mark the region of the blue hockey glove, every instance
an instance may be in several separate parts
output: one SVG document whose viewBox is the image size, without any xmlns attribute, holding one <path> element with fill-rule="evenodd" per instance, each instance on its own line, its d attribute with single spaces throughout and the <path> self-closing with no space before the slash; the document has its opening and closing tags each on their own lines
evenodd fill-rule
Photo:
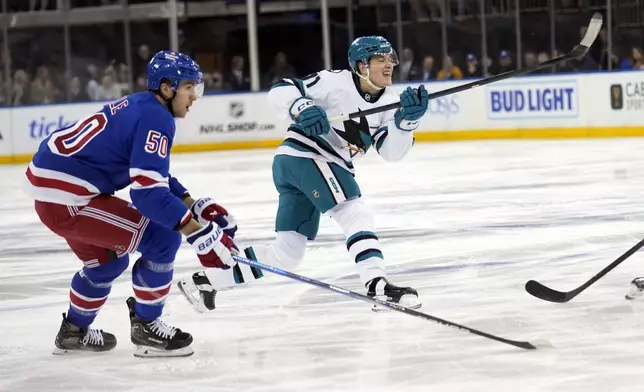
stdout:
<svg viewBox="0 0 644 392">
<path fill-rule="evenodd" d="M 400 94 L 401 107 L 396 111 L 394 117 L 396 126 L 400 129 L 411 131 L 417 128 L 419 119 L 426 113 L 428 107 L 428 93 L 423 84 L 416 89 L 409 87 Z"/>
<path fill-rule="evenodd" d="M 295 123 L 295 126 L 303 131 L 308 136 L 316 136 L 328 134 L 330 126 L 326 112 L 323 109 L 316 105 L 314 101 L 307 97 L 303 97 L 298 99 L 292 104 L 289 112 L 292 119 Z"/>
</svg>

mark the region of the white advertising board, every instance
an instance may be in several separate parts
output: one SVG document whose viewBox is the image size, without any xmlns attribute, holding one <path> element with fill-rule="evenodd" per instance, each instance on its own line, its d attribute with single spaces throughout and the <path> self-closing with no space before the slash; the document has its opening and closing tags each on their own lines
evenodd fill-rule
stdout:
<svg viewBox="0 0 644 392">
<path fill-rule="evenodd" d="M 49 134 L 57 129 L 69 126 L 73 124 L 79 119 L 92 113 L 100 109 L 104 103 L 97 103 L 56 105 L 47 105 L 18 108 L 11 110 L 10 120 L 13 136 L 12 144 L 13 146 L 13 154 L 17 155 L 34 153 L 38 148 L 41 141 L 46 138 Z"/>
<path fill-rule="evenodd" d="M 266 100 L 266 93 L 248 93 L 246 94 L 230 94 L 206 96 L 194 103 L 185 119 L 177 119 L 177 131 L 174 144 L 179 145 L 226 142 L 248 140 L 279 139 L 283 138 L 289 123 L 285 121 L 280 121 L 270 109 Z"/>
<path fill-rule="evenodd" d="M 511 130 L 556 130 L 564 133 L 568 129 L 586 129 L 608 136 L 624 133 L 623 129 L 630 129 L 633 135 L 644 135 L 644 71 L 583 74 L 537 75 L 512 79 L 472 89 L 430 101 L 428 113 L 422 120 L 417 133 L 446 133 L 457 139 L 460 132 L 475 131 L 484 137 L 486 133 Z M 266 101 L 266 92 L 254 93 L 206 95 L 194 104 L 187 118 L 178 120 L 175 146 L 202 146 L 206 149 L 232 142 L 279 140 L 284 137 L 289 122 L 278 120 Z M 27 155 L 35 152 L 41 140 L 54 130 L 71 124 L 79 118 L 99 109 L 103 102 L 38 106 L 0 109 L 0 157 Z M 434 92 L 469 82 L 464 80 L 426 83 L 427 90 Z M 394 89 L 400 92 L 408 85 L 393 85 Z"/>
</svg>

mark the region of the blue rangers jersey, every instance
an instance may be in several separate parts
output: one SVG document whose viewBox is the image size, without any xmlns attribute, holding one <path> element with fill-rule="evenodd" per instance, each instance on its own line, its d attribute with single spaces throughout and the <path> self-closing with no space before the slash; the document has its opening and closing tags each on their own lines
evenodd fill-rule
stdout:
<svg viewBox="0 0 644 392">
<path fill-rule="evenodd" d="M 82 119 L 70 126 L 53 132 L 41 143 L 26 171 L 25 191 L 35 200 L 72 206 L 85 206 L 93 198 L 101 194 L 112 194 L 129 186 L 132 203 L 143 215 L 167 228 L 172 229 L 188 222 L 193 215 L 180 198 L 188 192 L 169 172 L 170 161 L 169 157 L 175 133 L 175 120 L 166 107 L 150 91 L 130 95 L 104 106 L 101 110 Z"/>
</svg>

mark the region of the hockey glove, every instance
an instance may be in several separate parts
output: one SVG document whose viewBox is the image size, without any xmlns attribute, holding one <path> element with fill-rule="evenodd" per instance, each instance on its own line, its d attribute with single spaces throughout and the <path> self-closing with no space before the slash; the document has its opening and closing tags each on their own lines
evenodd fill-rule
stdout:
<svg viewBox="0 0 644 392">
<path fill-rule="evenodd" d="M 401 107 L 396 111 L 394 116 L 396 128 L 397 127 L 402 130 L 411 131 L 417 128 L 420 119 L 426 112 L 428 108 L 428 93 L 423 84 L 416 89 L 409 87 L 400 94 Z"/>
<path fill-rule="evenodd" d="M 316 105 L 314 101 L 307 97 L 301 97 L 292 104 L 289 112 L 292 119 L 295 123 L 295 126 L 301 130 L 308 136 L 316 136 L 328 134 L 330 130 L 330 126 L 326 112 L 323 109 Z"/>
<path fill-rule="evenodd" d="M 238 254 L 238 249 L 234 244 L 232 239 L 227 235 L 223 231 L 220 227 L 210 222 L 205 226 L 187 236 L 187 240 L 194 248 L 201 263 L 204 267 L 213 268 L 211 267 L 227 269 L 237 263 L 231 256 Z"/>
<path fill-rule="evenodd" d="M 225 208 L 215 202 L 213 198 L 208 197 L 206 198 L 201 198 L 197 200 L 191 205 L 190 209 L 193 215 L 193 218 L 203 225 L 205 226 L 210 222 L 214 222 L 223 229 L 224 233 L 233 238 L 238 228 L 237 223 L 233 216 L 229 214 Z"/>
</svg>

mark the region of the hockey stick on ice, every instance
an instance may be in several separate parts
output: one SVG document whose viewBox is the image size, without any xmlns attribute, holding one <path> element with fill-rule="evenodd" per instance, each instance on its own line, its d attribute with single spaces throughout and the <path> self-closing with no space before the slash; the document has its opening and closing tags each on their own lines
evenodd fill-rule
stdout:
<svg viewBox="0 0 644 392">
<path fill-rule="evenodd" d="M 602 22 L 602 17 L 600 13 L 595 13 L 591 20 L 586 33 L 580 43 L 569 52 L 563 55 L 538 64 L 533 67 L 528 67 L 507 72 L 472 82 L 429 94 L 429 100 L 434 99 L 492 83 L 526 74 L 549 67 L 555 66 L 568 61 L 582 58 L 588 51 L 590 47 L 600 33 Z M 354 118 L 362 117 L 394 109 L 400 107 L 400 102 L 393 103 L 366 110 L 330 118 L 329 122 L 338 121 L 345 121 Z"/>
<path fill-rule="evenodd" d="M 569 292 L 562 292 L 549 288 L 534 280 L 528 281 L 525 286 L 525 290 L 530 294 L 540 299 L 547 301 L 561 303 L 568 302 L 604 276 L 644 246 L 644 239 L 643 239 L 605 268 L 579 287 Z"/>
<path fill-rule="evenodd" d="M 412 316 L 421 318 L 464 331 L 506 344 L 525 349 L 533 349 L 547 347 L 552 347 L 551 343 L 544 339 L 536 339 L 532 341 L 516 341 L 503 338 L 461 325 L 427 314 L 395 304 L 361 294 L 310 278 L 293 273 L 252 260 L 237 256 L 232 256 L 237 262 L 258 268 L 302 282 L 335 292 L 356 299 L 373 304 L 384 306 L 389 308 Z"/>
</svg>

